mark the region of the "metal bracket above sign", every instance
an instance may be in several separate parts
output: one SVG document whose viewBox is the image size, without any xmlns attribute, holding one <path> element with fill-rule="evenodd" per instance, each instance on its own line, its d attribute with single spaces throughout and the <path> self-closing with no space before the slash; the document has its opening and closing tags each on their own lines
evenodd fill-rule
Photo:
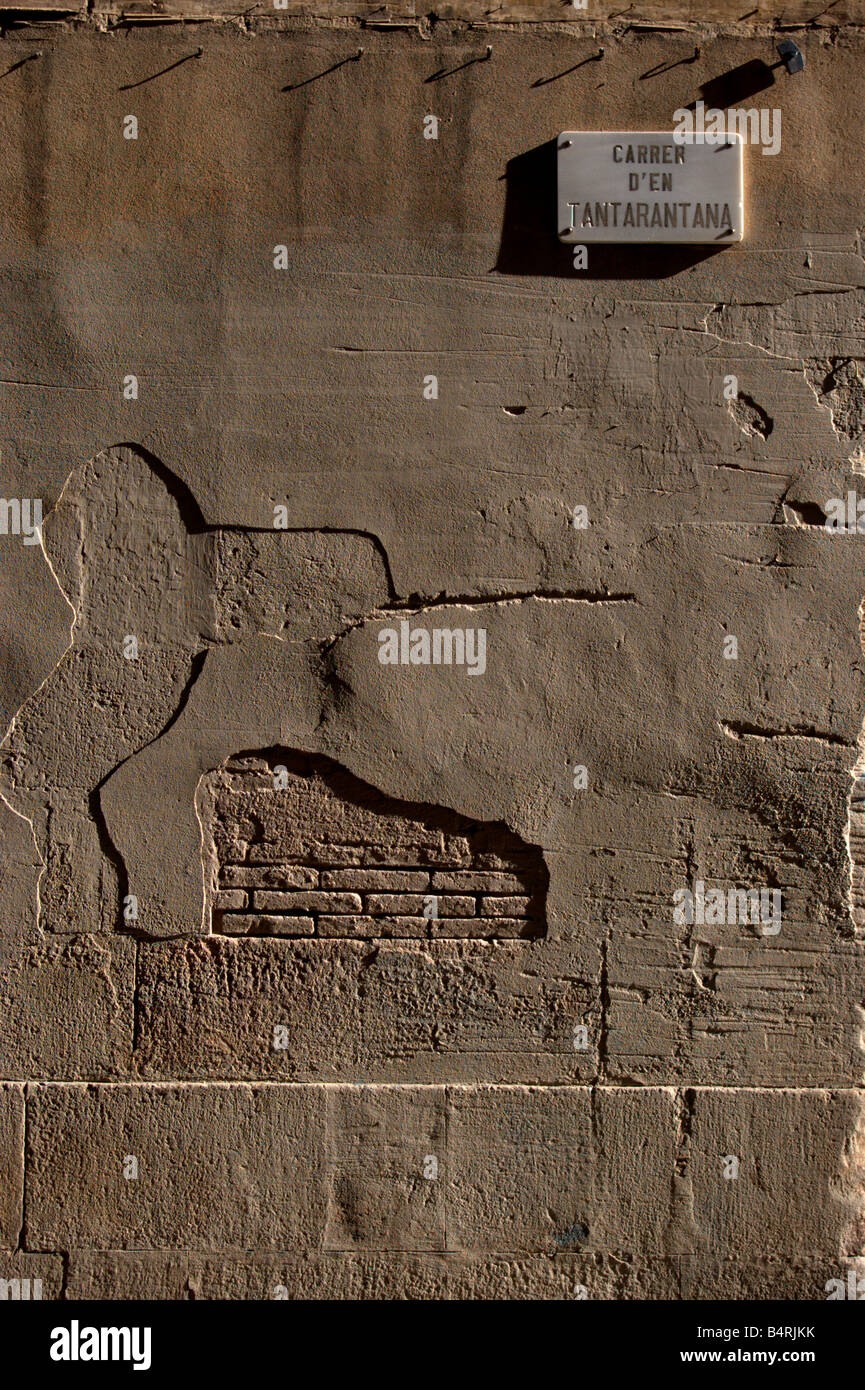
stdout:
<svg viewBox="0 0 865 1390">
<path fill-rule="evenodd" d="M 744 233 L 743 190 L 743 141 L 740 133 L 715 135 L 662 132 L 564 132 L 558 136 L 558 236 L 565 243 L 666 243 L 723 245 L 741 241 Z"/>
</svg>

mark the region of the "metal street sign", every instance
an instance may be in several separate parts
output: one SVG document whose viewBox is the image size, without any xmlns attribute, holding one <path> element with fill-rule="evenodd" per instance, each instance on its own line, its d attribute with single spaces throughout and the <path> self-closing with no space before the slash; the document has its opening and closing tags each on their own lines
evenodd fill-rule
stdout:
<svg viewBox="0 0 865 1390">
<path fill-rule="evenodd" d="M 742 145 L 741 134 L 705 135 L 665 132 L 564 132 L 558 138 L 558 235 L 566 243 L 628 242 L 637 243 L 659 242 L 722 245 L 743 240 Z"/>
</svg>

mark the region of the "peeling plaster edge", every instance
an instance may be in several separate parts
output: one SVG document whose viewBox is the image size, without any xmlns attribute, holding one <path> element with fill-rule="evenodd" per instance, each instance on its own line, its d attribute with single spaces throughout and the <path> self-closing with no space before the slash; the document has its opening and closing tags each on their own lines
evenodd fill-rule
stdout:
<svg viewBox="0 0 865 1390">
<path fill-rule="evenodd" d="M 864 922 L 854 903 L 854 876 L 857 864 L 853 851 L 851 836 L 853 825 L 853 797 L 856 786 L 865 773 L 865 719 L 855 745 L 858 749 L 857 756 L 850 770 L 851 785 L 847 803 L 847 819 L 844 831 L 844 837 L 848 862 L 848 879 L 847 898 L 850 921 L 857 939 L 865 945 L 863 934 Z M 860 645 L 865 653 L 865 596 L 857 609 L 858 628 Z M 865 1036 L 862 1040 L 862 1049 L 865 1054 Z M 863 1021 L 865 1021 L 865 1011 L 863 1011 Z"/>
<path fill-rule="evenodd" d="M 839 1256 L 844 1267 L 861 1271 L 865 1254 L 863 1247 L 863 1218 L 865 1214 L 865 1091 L 859 1089 L 854 1093 L 859 1095 L 860 1106 L 856 1124 L 849 1135 L 843 1152 L 839 1176 L 843 1191 L 854 1210 L 850 1223 L 842 1238 Z M 854 904 L 854 874 L 857 866 L 851 840 L 853 817 L 853 799 L 856 786 L 865 771 L 865 721 L 857 739 L 858 753 L 850 771 L 851 785 L 847 800 L 847 818 L 844 834 L 848 863 L 848 908 L 854 935 L 861 947 L 865 948 L 864 923 Z M 857 610 L 860 646 L 865 650 L 865 597 Z M 860 1051 L 865 1055 L 865 1008 L 858 1007 L 861 1025 L 859 1038 Z"/>
<path fill-rule="evenodd" d="M 23 709 L 54 677 L 74 645 L 74 637 L 80 614 L 64 589 L 55 570 L 45 545 L 44 526 L 59 506 L 71 481 L 74 470 L 70 470 L 55 504 L 38 530 L 39 546 L 43 559 L 58 590 L 72 614 L 67 645 L 50 671 L 38 685 L 28 693 L 12 717 L 0 742 L 0 754 L 6 749 Z M 10 812 L 28 825 L 39 866 L 35 889 L 35 921 L 38 928 L 42 913 L 41 886 L 47 864 L 40 851 L 33 820 L 14 806 L 0 787 L 0 799 Z M 82 570 L 82 586 L 85 581 Z"/>
</svg>

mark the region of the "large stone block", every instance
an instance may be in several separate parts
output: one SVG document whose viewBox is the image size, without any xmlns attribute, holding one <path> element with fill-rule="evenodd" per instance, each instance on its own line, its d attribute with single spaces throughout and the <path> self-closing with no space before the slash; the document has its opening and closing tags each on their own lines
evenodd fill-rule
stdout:
<svg viewBox="0 0 865 1390">
<path fill-rule="evenodd" d="M 28 1242 L 36 1250 L 77 1249 L 320 1249 L 325 1213 L 325 1122 L 322 1091 L 316 1088 L 228 1086 L 40 1086 L 33 1088 L 28 1136 Z"/>
<path fill-rule="evenodd" d="M 133 1298 L 243 1300 L 427 1300 L 572 1300 L 669 1299 L 679 1296 L 679 1261 L 643 1261 L 638 1264 L 601 1256 L 580 1256 L 565 1252 L 550 1256 L 516 1258 L 456 1253 L 334 1253 L 298 1258 L 295 1253 L 241 1254 L 114 1252 L 75 1252 L 69 1260 L 68 1298 L 128 1300 Z"/>
<path fill-rule="evenodd" d="M 377 1087 L 327 1088 L 328 1213 L 324 1249 L 334 1251 L 375 1250 L 412 1252 L 445 1249 L 449 1182 L 448 1140 L 445 1091 L 440 1088 L 391 1088 Z"/>
<path fill-rule="evenodd" d="M 852 1188 L 845 1183 L 846 1151 L 859 1122 L 862 1097 L 860 1091 L 696 1089 L 691 1102 L 689 1154 L 687 1168 L 697 1240 L 696 1250 L 713 1260 L 759 1264 L 763 1258 L 786 1259 L 792 1265 L 840 1266 L 845 1236 L 862 1210 L 861 1172 Z M 810 1297 L 823 1296 L 813 1288 Z"/>
<path fill-rule="evenodd" d="M 139 963 L 137 1071 L 146 1078 L 324 1080 L 399 1082 L 495 1081 L 558 1082 L 595 1079 L 601 1037 L 598 981 L 586 976 L 584 951 L 575 944 L 508 942 L 375 942 L 230 939 L 224 937 L 197 944 L 141 943 Z M 274 1028 L 285 1027 L 283 1045 L 274 1048 Z"/>
<path fill-rule="evenodd" d="M 451 1248 L 510 1253 L 602 1252 L 643 1258 L 662 1258 L 667 1252 L 667 1234 L 673 1219 L 672 1194 L 675 1155 L 673 1095 L 668 1091 L 571 1088 L 454 1088 L 449 1094 L 448 1140 L 450 1159 L 448 1238 Z"/>
</svg>

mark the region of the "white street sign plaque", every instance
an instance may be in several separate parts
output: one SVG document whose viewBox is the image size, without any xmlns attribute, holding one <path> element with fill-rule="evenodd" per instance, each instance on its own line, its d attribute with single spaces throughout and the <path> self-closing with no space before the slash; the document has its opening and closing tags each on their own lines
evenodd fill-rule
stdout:
<svg viewBox="0 0 865 1390">
<path fill-rule="evenodd" d="M 742 135 L 733 133 L 720 135 L 661 132 L 565 132 L 558 137 L 558 235 L 566 243 L 629 242 L 707 243 L 719 246 L 743 240 Z"/>
</svg>

